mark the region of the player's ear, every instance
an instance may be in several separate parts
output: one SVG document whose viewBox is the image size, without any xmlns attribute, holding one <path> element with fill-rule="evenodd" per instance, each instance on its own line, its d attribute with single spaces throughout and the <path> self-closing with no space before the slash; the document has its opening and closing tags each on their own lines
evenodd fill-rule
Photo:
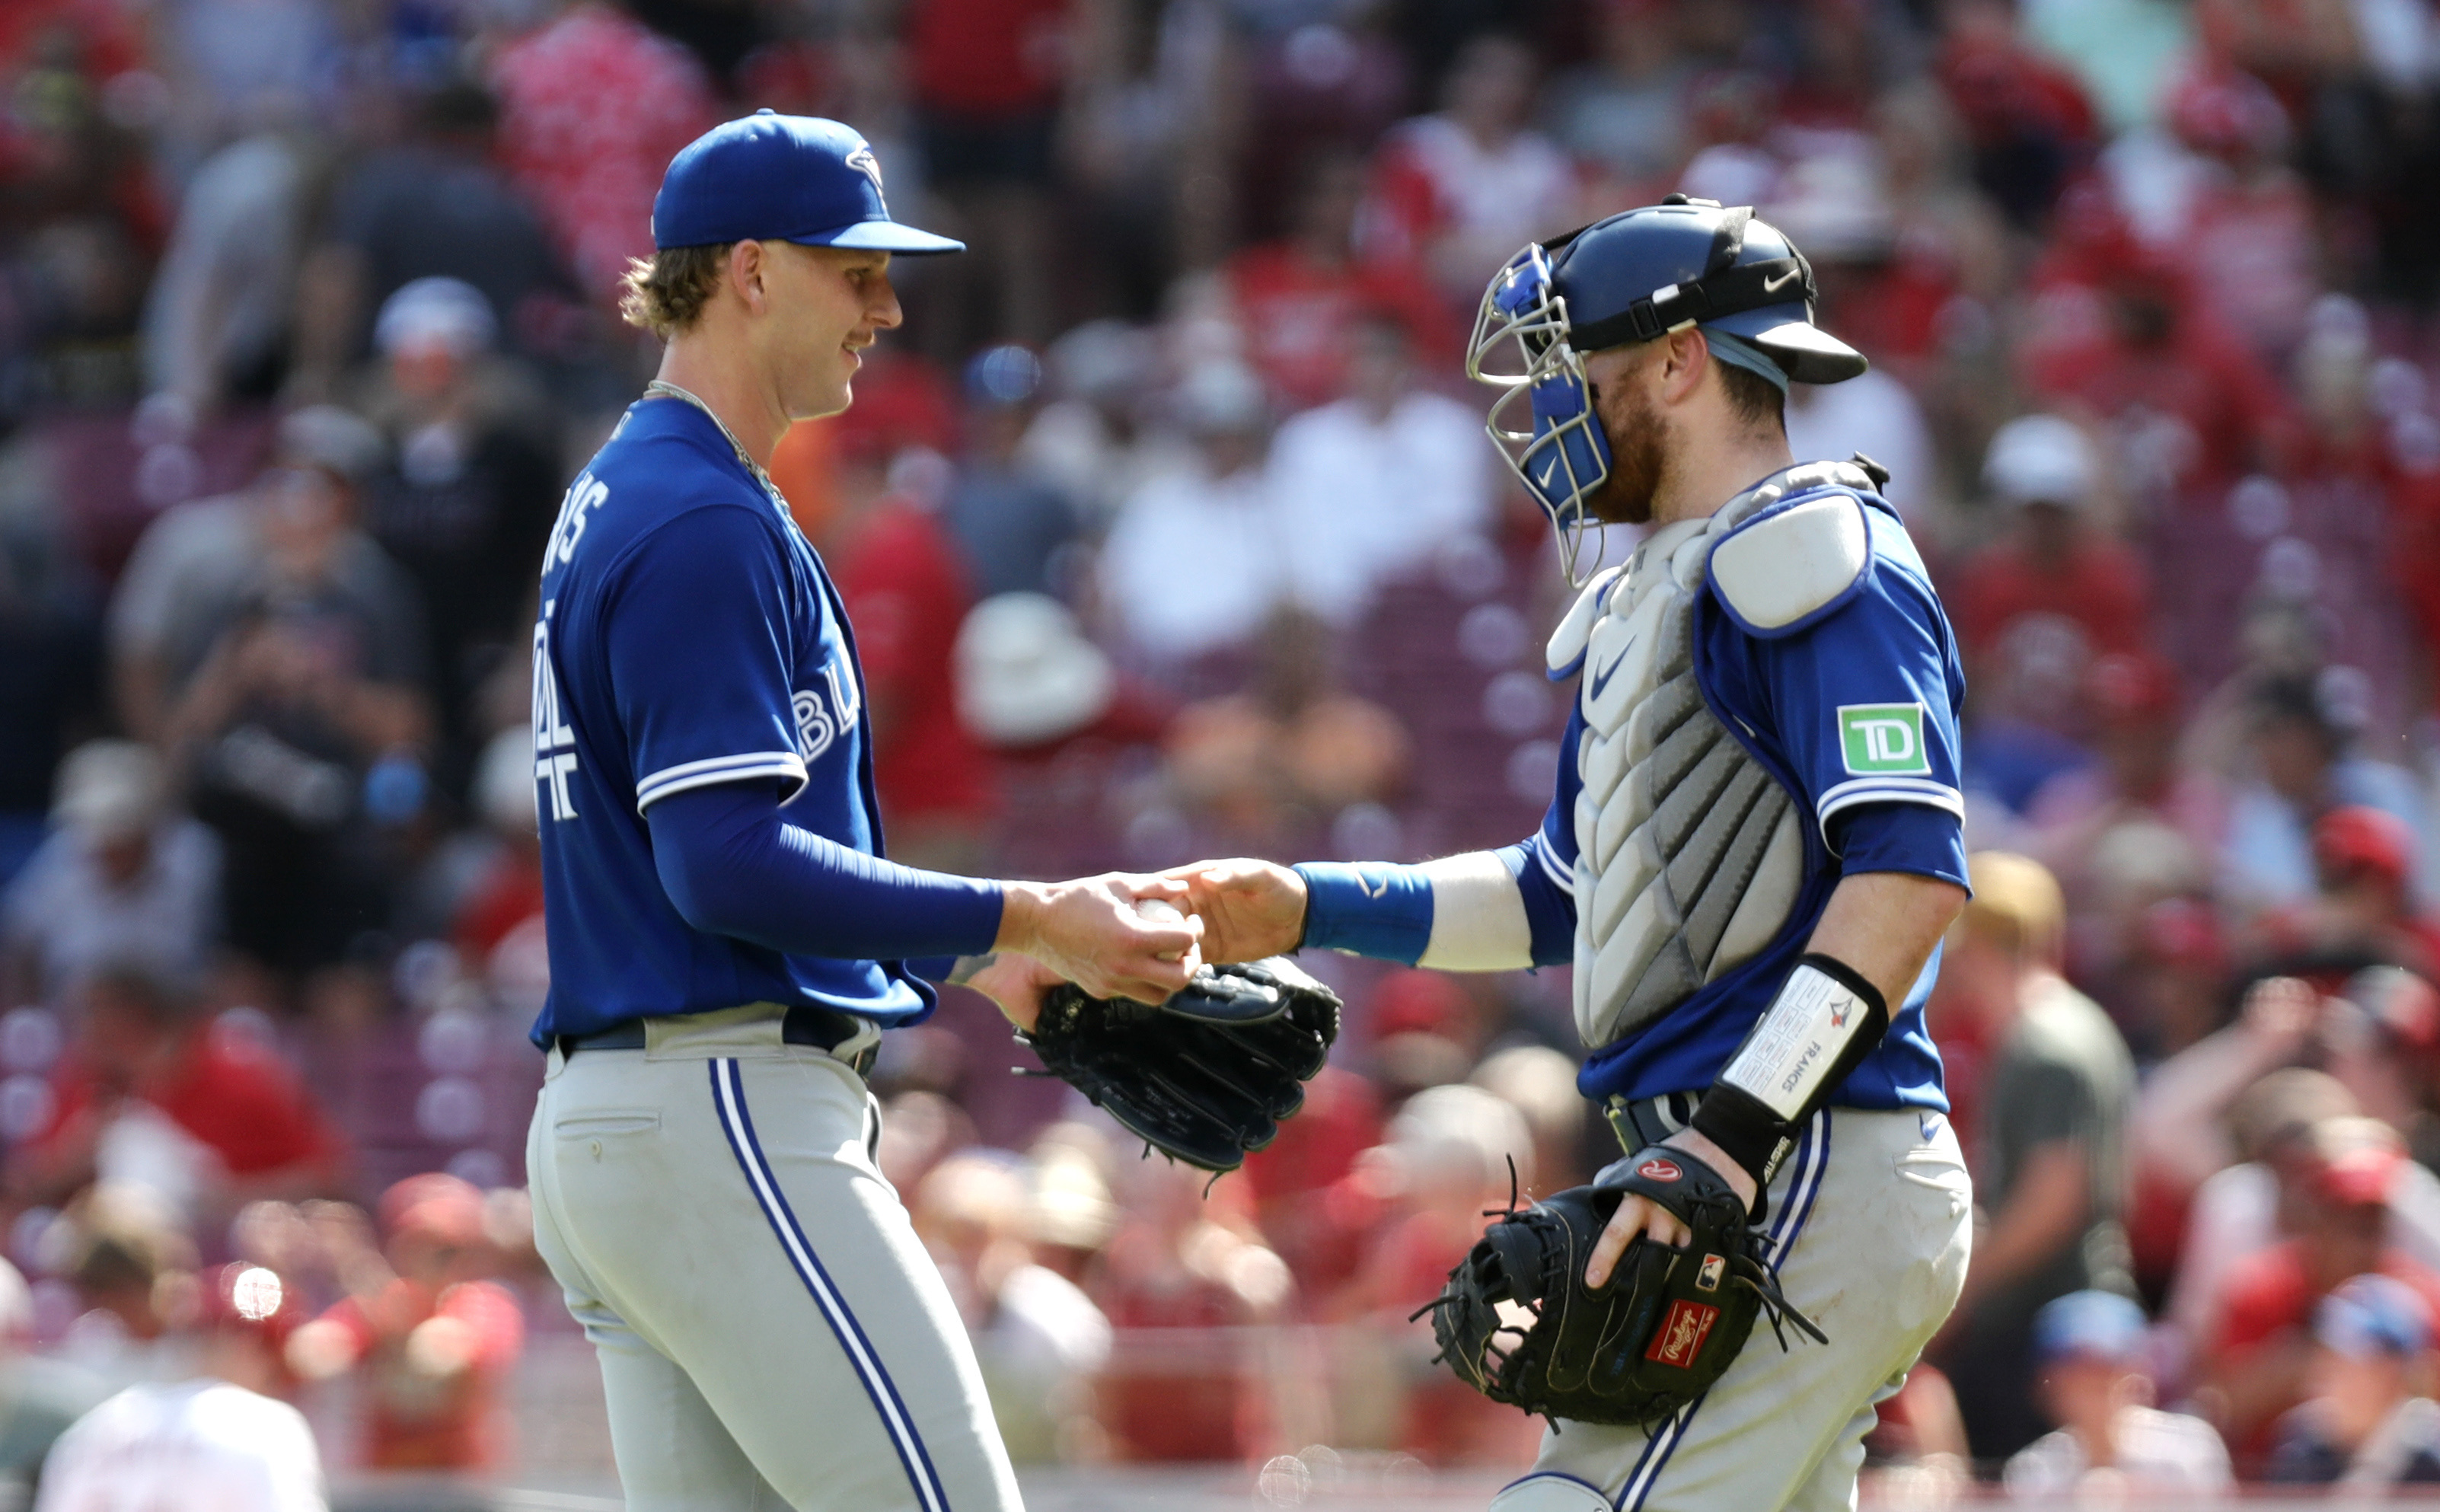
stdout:
<svg viewBox="0 0 2440 1512">
<path fill-rule="evenodd" d="M 1707 341 L 1697 328 L 1690 326 L 1668 333 L 1662 339 L 1662 351 L 1659 355 L 1660 398 L 1664 404 L 1681 403 L 1692 395 L 1699 386 L 1708 366 L 1709 352 Z"/>
<path fill-rule="evenodd" d="M 750 312 L 760 315 L 765 312 L 767 301 L 764 278 L 767 267 L 767 255 L 762 242 L 742 239 L 731 246 L 728 261 L 727 277 L 730 287 L 745 304 Z"/>
</svg>

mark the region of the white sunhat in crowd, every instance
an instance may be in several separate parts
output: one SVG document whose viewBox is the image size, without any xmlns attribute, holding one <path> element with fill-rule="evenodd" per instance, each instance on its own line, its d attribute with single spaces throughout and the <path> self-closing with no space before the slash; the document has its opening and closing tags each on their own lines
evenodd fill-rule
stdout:
<svg viewBox="0 0 2440 1512">
<path fill-rule="evenodd" d="M 968 729 L 990 745 L 1022 747 L 1056 739 L 1089 725 L 1108 708 L 1116 684 L 1109 658 L 1084 635 L 1072 612 L 1056 600 L 1041 593 L 1013 592 L 994 596 L 974 607 L 960 629 L 955 650 L 958 708 Z"/>
<path fill-rule="evenodd" d="M 497 337 L 497 321 L 487 297 L 472 285 L 455 278 L 433 276 L 413 279 L 391 294 L 384 302 L 375 321 L 374 341 L 385 356 L 411 347 L 440 346 L 462 359 L 490 349 Z"/>
<path fill-rule="evenodd" d="M 2061 417 L 2035 413 L 2010 420 L 1993 436 L 1983 468 L 1983 483 L 1999 499 L 2013 505 L 2041 502 L 2072 507 L 2084 505 L 2093 491 L 2096 472 L 2090 445 L 2082 429 Z"/>
<path fill-rule="evenodd" d="M 318 467 L 350 481 L 359 482 L 379 468 L 387 450 L 381 433 L 359 416 L 339 405 L 324 404 L 302 407 L 284 416 L 278 425 L 277 447 L 278 459 L 286 464 Z"/>
<path fill-rule="evenodd" d="M 124 838 L 150 829 L 159 817 L 167 798 L 166 776 L 160 757 L 147 746 L 129 740 L 102 739 L 81 745 L 64 758 L 58 772 L 52 817 L 58 825 L 100 842 Z"/>
</svg>

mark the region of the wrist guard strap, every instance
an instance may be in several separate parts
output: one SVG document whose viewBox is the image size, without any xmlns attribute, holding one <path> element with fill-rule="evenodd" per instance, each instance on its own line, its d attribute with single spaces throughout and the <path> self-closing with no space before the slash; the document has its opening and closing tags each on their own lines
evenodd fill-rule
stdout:
<svg viewBox="0 0 2440 1512">
<path fill-rule="evenodd" d="M 1832 956 L 1805 953 L 1775 999 L 1729 1061 L 1695 1115 L 1693 1123 L 1765 1186 L 1793 1144 L 1796 1131 L 1836 1090 L 1885 1035 L 1891 1017 L 1883 995 L 1864 976 Z"/>
</svg>

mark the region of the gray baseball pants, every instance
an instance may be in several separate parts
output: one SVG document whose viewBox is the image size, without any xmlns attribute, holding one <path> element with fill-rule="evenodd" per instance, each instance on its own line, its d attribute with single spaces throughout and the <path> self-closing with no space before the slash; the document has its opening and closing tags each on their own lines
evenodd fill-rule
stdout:
<svg viewBox="0 0 2440 1512">
<path fill-rule="evenodd" d="M 631 1512 L 1021 1512 L 1021 1500 L 968 1337 L 942 1279 L 874 1161 L 878 1112 L 859 1075 L 833 1053 L 781 1042 L 780 1009 L 758 1005 L 687 1017 L 648 1019 L 644 1049 L 552 1052 L 527 1147 L 537 1245 L 601 1360 L 617 1464 Z"/>
</svg>

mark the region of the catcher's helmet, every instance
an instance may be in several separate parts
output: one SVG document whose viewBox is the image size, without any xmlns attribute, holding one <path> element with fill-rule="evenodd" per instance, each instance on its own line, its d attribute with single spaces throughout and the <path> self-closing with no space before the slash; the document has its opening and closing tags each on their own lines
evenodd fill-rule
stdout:
<svg viewBox="0 0 2440 1512">
<path fill-rule="evenodd" d="M 1650 339 L 1695 324 L 1742 337 L 1767 355 L 1794 381 L 1830 384 L 1859 375 L 1868 366 L 1862 354 L 1811 323 L 1815 285 L 1810 266 L 1783 232 L 1754 218 L 1752 210 L 1672 194 L 1660 205 L 1622 212 L 1553 241 L 1527 245 L 1490 281 L 1480 305 L 1467 361 L 1468 376 L 1509 389 L 1492 407 L 1487 424 L 1495 443 L 1556 526 L 1570 581 L 1576 583 L 1576 529 L 1587 523 L 1586 500 L 1609 478 L 1610 458 L 1606 435 L 1594 419 L 1582 364 L 1583 353 Z M 1510 336 L 1518 340 L 1525 359 L 1521 372 L 1485 372 L 1484 358 Z M 1529 395 L 1534 428 L 1517 431 L 1505 415 L 1519 391 Z"/>
</svg>

